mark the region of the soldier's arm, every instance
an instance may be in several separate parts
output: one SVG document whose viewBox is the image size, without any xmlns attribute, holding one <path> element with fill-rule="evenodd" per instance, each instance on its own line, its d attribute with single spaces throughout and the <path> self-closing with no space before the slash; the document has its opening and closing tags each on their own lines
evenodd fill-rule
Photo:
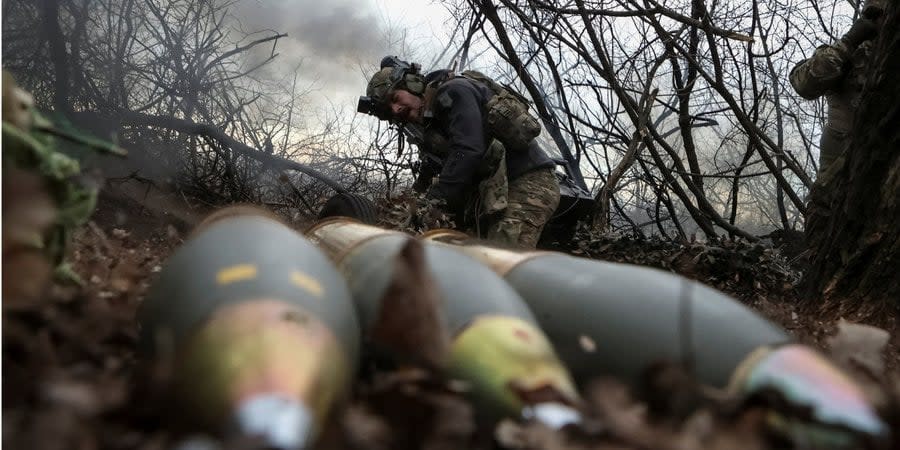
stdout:
<svg viewBox="0 0 900 450">
<path fill-rule="evenodd" d="M 482 114 L 477 91 L 469 83 L 447 83 L 444 89 L 439 89 L 435 99 L 439 112 L 438 119 L 447 121 L 447 137 L 450 141 L 449 150 L 437 182 L 429 189 L 429 197 L 445 199 L 450 210 L 454 212 L 463 206 L 465 190 L 475 181 L 478 168 L 486 149 Z"/>
<path fill-rule="evenodd" d="M 836 88 L 845 74 L 846 66 L 850 56 L 850 52 L 846 44 L 842 40 L 832 45 L 819 46 L 811 57 L 802 61 L 795 66 L 790 73 L 790 82 L 797 93 L 804 98 L 812 100 L 823 95 L 828 91 Z"/>
<path fill-rule="evenodd" d="M 434 177 L 440 173 L 441 169 L 441 165 L 433 159 L 434 157 L 424 152 L 420 154 L 420 164 L 417 175 L 412 187 L 417 192 L 421 193 L 427 191 L 431 185 Z"/>
</svg>

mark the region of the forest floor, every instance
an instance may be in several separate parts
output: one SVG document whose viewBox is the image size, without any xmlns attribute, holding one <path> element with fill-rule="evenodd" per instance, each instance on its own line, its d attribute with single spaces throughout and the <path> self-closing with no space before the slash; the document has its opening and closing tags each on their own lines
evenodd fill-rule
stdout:
<svg viewBox="0 0 900 450">
<path fill-rule="evenodd" d="M 181 443 L 183 449 L 256 449 L 254 442 L 185 440 L 181 418 L 166 405 L 163 377 L 136 352 L 138 330 L 134 311 L 168 255 L 181 244 L 192 223 L 209 211 L 166 196 L 150 201 L 138 189 L 103 195 L 91 222 L 76 232 L 71 258 L 75 271 L 84 279 L 84 287 L 55 284 L 43 295 L 28 301 L 3 300 L 2 415 L 4 448 L 44 450 L 59 449 L 170 449 Z M 585 395 L 589 412 L 583 425 L 554 432 L 539 425 L 505 421 L 490 429 L 474 426 L 471 405 L 458 394 L 429 382 L 427 373 L 383 372 L 356 383 L 351 400 L 339 407 L 325 434 L 320 448 L 372 450 L 425 448 L 662 449 L 698 449 L 809 448 L 799 443 L 786 441 L 766 425 L 766 408 L 777 407 L 760 400 L 738 403 L 704 396 L 688 375 L 674 366 L 640 389 L 629 389 L 617 379 L 599 379 Z M 866 322 L 873 318 L 844 317 L 797 305 L 796 284 L 801 273 L 774 248 L 745 243 L 675 244 L 654 240 L 606 237 L 582 238 L 565 249 L 580 256 L 652 266 L 675 272 L 722 290 L 788 330 L 799 341 L 821 350 L 858 380 L 892 428 L 900 431 L 900 334 L 898 317 L 878 317 L 875 322 L 891 336 L 885 348 L 839 331 L 841 321 Z M 865 442 L 859 448 L 888 447 L 892 444 Z M 874 353 L 874 364 L 860 364 L 863 355 Z"/>
</svg>

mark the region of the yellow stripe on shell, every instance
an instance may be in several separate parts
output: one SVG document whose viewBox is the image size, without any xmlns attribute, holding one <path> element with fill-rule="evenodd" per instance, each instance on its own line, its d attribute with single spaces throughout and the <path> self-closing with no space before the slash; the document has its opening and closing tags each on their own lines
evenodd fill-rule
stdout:
<svg viewBox="0 0 900 450">
<path fill-rule="evenodd" d="M 240 281 L 244 281 L 254 279 L 256 278 L 258 271 L 256 266 L 251 264 L 239 264 L 223 268 L 216 273 L 216 282 L 220 285 L 225 285 Z"/>
<path fill-rule="evenodd" d="M 291 283 L 317 297 L 322 298 L 324 291 L 324 289 L 319 281 L 302 272 L 294 269 L 290 274 L 290 279 Z"/>
</svg>

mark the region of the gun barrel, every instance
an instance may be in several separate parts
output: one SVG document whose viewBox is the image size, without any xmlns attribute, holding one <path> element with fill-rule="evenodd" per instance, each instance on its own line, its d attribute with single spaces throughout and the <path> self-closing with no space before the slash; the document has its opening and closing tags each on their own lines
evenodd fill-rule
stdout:
<svg viewBox="0 0 900 450">
<path fill-rule="evenodd" d="M 141 347 L 148 356 L 171 359 L 174 364 L 173 384 L 180 405 L 196 423 L 218 430 L 262 436 L 271 448 L 288 449 L 305 447 L 315 439 L 336 400 L 345 393 L 356 364 L 359 341 L 358 325 L 346 283 L 326 256 L 302 236 L 276 220 L 259 214 L 217 212 L 217 220 L 203 224 L 167 261 L 137 314 L 141 327 Z"/>
</svg>

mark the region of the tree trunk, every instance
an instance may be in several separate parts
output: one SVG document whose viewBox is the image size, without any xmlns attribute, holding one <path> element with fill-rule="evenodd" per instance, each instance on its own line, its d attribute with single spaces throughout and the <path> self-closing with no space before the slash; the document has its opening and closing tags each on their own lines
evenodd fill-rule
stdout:
<svg viewBox="0 0 900 450">
<path fill-rule="evenodd" d="M 810 267 L 803 282 L 808 304 L 819 304 L 829 310 L 844 315 L 855 313 L 876 321 L 886 321 L 900 309 L 900 126 L 900 97 L 900 32 L 900 9 L 892 1 L 886 13 L 886 20 L 877 40 L 869 66 L 869 79 L 859 108 L 856 113 L 850 148 L 829 172 L 829 181 L 816 184 L 811 193 L 806 232 L 810 255 Z"/>
<path fill-rule="evenodd" d="M 54 107 L 57 112 L 68 116 L 71 111 L 71 106 L 69 102 L 69 77 L 68 58 L 66 50 L 65 38 L 59 24 L 59 0 L 44 0 L 42 4 L 42 23 L 46 39 L 49 46 L 49 52 L 54 69 Z"/>
</svg>

